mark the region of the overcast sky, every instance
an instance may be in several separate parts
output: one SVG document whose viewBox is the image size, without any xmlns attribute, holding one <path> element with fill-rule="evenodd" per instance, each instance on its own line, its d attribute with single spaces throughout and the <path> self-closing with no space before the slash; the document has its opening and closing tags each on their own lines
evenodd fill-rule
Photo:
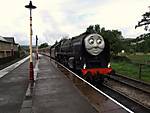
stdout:
<svg viewBox="0 0 150 113">
<path fill-rule="evenodd" d="M 150 10 L 147 6 L 150 6 L 150 0 L 32 0 L 33 5 L 38 7 L 32 11 L 33 21 L 33 46 L 35 43 L 35 36 L 37 35 L 39 39 L 39 44 L 46 42 L 53 45 L 56 40 L 60 40 L 64 36 L 68 36 L 70 37 L 78 35 L 84 32 L 89 25 L 93 25 L 98 24 L 106 29 L 112 30 L 113 29 L 117 29 L 122 32 L 123 37 L 128 38 L 135 38 L 141 34 L 146 33 L 143 27 L 135 29 L 135 25 L 142 19 L 142 14 Z M 24 7 L 24 6 L 29 4 L 29 0 L 0 0 L 0 36 L 9 37 L 15 37 L 16 42 L 22 45 L 29 45 L 29 38 L 30 34 L 29 29 L 29 10 Z"/>
</svg>

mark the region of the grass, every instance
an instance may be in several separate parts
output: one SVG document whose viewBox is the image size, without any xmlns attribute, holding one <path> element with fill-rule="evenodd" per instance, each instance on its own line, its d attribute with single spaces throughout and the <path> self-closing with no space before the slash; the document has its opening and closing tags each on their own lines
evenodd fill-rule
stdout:
<svg viewBox="0 0 150 113">
<path fill-rule="evenodd" d="M 150 55 L 146 55 L 142 54 L 144 55 L 128 55 L 128 57 L 131 61 L 139 63 L 143 63 L 150 62 Z"/>
<path fill-rule="evenodd" d="M 145 61 L 150 61 L 150 55 L 131 55 L 127 57 L 133 62 L 136 62 L 136 64 L 130 62 L 124 61 L 119 61 L 121 62 L 117 61 L 112 61 L 111 64 L 113 69 L 118 73 L 128 76 L 132 78 L 139 79 L 139 69 L 140 69 L 138 64 L 143 63 L 145 63 Z M 149 66 L 147 65 L 142 65 L 141 70 L 142 68 L 141 75 L 141 80 L 146 82 L 150 83 L 150 64 Z"/>
</svg>

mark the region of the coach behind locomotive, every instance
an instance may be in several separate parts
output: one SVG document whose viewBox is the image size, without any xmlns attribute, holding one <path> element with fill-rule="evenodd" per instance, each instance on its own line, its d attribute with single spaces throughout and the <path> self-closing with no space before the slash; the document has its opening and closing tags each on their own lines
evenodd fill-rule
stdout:
<svg viewBox="0 0 150 113">
<path fill-rule="evenodd" d="M 57 57 L 58 61 L 75 71 L 81 72 L 83 78 L 87 79 L 91 81 L 96 80 L 103 80 L 103 77 L 107 74 L 111 73 L 112 69 L 112 68 L 109 67 L 110 57 L 110 49 L 108 41 L 105 39 L 100 35 L 96 33 L 88 34 L 90 33 L 84 33 L 80 35 L 72 38 L 70 39 L 65 39 L 60 41 L 58 45 L 59 45 L 59 49 L 54 49 Z M 56 47 L 58 48 L 58 46 Z"/>
</svg>

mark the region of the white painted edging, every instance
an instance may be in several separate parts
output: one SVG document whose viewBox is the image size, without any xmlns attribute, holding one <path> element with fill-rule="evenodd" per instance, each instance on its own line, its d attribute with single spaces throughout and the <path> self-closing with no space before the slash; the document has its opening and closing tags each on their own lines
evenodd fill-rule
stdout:
<svg viewBox="0 0 150 113">
<path fill-rule="evenodd" d="M 38 66 L 39 64 L 39 59 L 38 61 L 37 59 L 36 64 L 34 68 L 34 78 L 36 81 L 37 77 L 39 70 Z"/>
<path fill-rule="evenodd" d="M 7 67 L 1 70 L 0 71 L 0 78 L 7 74 L 8 73 L 16 68 L 23 63 L 28 59 L 29 59 L 29 56 L 25 58 Z"/>
<path fill-rule="evenodd" d="M 114 99 L 105 93 L 94 86 L 87 82 L 87 81 L 80 77 L 76 74 L 64 66 L 58 62 L 57 63 L 66 69 L 70 72 L 72 73 L 77 77 L 86 83 L 99 92 L 103 95 L 107 97 L 108 98 L 121 107 L 130 113 L 135 113 L 129 109 Z"/>
</svg>

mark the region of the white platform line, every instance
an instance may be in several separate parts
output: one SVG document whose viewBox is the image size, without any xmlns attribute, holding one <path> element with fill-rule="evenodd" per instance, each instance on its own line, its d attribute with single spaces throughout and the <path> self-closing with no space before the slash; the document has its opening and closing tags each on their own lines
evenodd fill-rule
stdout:
<svg viewBox="0 0 150 113">
<path fill-rule="evenodd" d="M 8 73 L 13 70 L 26 61 L 29 57 L 29 56 L 25 58 L 7 67 L 1 70 L 0 71 L 0 78 L 7 74 Z"/>
<path fill-rule="evenodd" d="M 36 60 L 36 64 L 34 68 L 34 78 L 36 81 L 37 77 L 39 70 L 38 66 L 39 64 L 39 60 Z"/>
<path fill-rule="evenodd" d="M 130 113 L 135 113 L 129 109 L 114 99 L 105 93 L 94 86 L 87 82 L 87 81 L 80 77 L 76 74 L 64 66 L 58 62 L 57 63 L 66 69 L 70 72 L 72 73 L 77 77 L 86 83 L 99 92 L 103 95 L 107 97 L 108 98 L 121 107 Z"/>
</svg>

